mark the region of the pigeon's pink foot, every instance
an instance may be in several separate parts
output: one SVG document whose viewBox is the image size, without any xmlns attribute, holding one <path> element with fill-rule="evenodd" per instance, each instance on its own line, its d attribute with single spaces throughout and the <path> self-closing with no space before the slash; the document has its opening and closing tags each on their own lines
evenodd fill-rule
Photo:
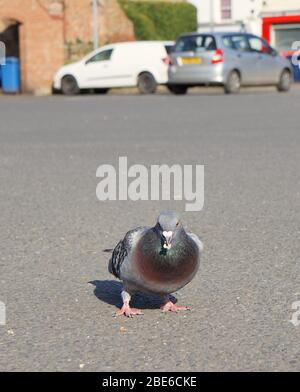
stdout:
<svg viewBox="0 0 300 392">
<path fill-rule="evenodd" d="M 165 302 L 164 305 L 161 306 L 161 310 L 164 312 L 169 312 L 167 311 L 173 312 L 177 312 L 183 310 L 191 310 L 191 308 L 186 306 L 178 306 L 169 300 Z"/>
<path fill-rule="evenodd" d="M 120 309 L 115 313 L 115 317 L 119 316 L 124 315 L 131 318 L 136 315 L 141 315 L 143 314 L 141 310 L 135 308 L 131 308 L 128 304 L 124 304 L 121 309 Z"/>
</svg>

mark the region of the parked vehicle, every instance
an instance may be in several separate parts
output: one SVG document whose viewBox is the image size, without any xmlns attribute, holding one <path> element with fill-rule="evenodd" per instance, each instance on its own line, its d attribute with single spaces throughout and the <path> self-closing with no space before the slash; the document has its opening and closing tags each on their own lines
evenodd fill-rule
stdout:
<svg viewBox="0 0 300 392">
<path fill-rule="evenodd" d="M 64 94 L 71 95 L 78 94 L 81 90 L 88 89 L 93 89 L 101 93 L 107 93 L 110 88 L 117 87 L 130 87 L 137 86 L 141 94 L 155 93 L 158 84 L 167 84 L 168 74 L 168 55 L 174 44 L 173 42 L 153 41 L 139 41 L 137 42 L 129 42 L 110 44 L 96 50 L 86 56 L 80 61 L 61 67 L 55 75 L 53 84 L 54 90 L 60 90 Z"/>
<path fill-rule="evenodd" d="M 204 34 L 194 33 L 182 35 L 177 40 L 175 47 L 170 56 L 169 79 L 168 89 L 175 94 L 185 94 L 189 87 L 201 85 L 223 85 L 226 93 L 237 93 L 240 89 L 241 85 L 276 85 L 279 91 L 289 91 L 292 81 L 292 70 L 290 62 L 283 57 L 264 40 L 257 36 L 245 33 L 225 33 L 218 32 Z"/>
</svg>

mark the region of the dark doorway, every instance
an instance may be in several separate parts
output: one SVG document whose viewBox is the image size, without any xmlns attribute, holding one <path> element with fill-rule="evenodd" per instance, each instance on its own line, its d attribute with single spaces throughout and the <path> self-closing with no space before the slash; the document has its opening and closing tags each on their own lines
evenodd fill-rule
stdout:
<svg viewBox="0 0 300 392">
<path fill-rule="evenodd" d="M 19 32 L 19 23 L 15 22 L 11 22 L 1 33 L 0 31 L 0 41 L 1 41 L 5 44 L 6 48 L 6 57 L 15 57 L 19 58 L 20 56 Z"/>
<path fill-rule="evenodd" d="M 6 73 L 6 84 L 4 89 L 4 69 L 1 65 L 0 74 L 0 87 L 7 92 L 20 92 L 20 77 L 21 79 L 20 70 L 20 23 L 14 20 L 9 19 L 0 20 L 0 41 L 4 43 L 5 47 L 5 58 L 15 58 L 19 59 L 18 64 L 18 70 L 12 71 L 16 67 L 11 65 L 9 69 Z M 9 86 L 7 85 L 7 81 L 9 81 Z M 11 76 L 7 77 L 8 73 Z M 11 75 L 14 75 L 12 79 Z M 14 64 L 16 64 L 15 61 L 14 59 Z"/>
</svg>

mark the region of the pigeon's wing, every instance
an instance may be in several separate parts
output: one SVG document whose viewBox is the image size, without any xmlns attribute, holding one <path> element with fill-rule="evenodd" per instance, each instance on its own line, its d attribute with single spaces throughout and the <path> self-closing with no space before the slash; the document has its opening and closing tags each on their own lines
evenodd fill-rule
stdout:
<svg viewBox="0 0 300 392">
<path fill-rule="evenodd" d="M 149 227 L 138 227 L 126 233 L 124 240 L 120 240 L 113 251 L 111 259 L 109 261 L 108 269 L 111 274 L 120 279 L 120 269 L 122 264 L 133 248 L 141 236 Z"/>
<path fill-rule="evenodd" d="M 196 243 L 199 249 L 199 253 L 201 254 L 203 250 L 204 247 L 202 242 L 196 234 L 192 233 L 187 233 L 190 238 Z"/>
</svg>

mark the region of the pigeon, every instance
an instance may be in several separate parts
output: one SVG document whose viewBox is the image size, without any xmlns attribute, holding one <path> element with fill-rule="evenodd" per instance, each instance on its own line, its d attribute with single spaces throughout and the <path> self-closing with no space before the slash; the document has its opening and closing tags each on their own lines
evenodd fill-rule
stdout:
<svg viewBox="0 0 300 392">
<path fill-rule="evenodd" d="M 108 267 L 108 271 L 123 282 L 123 289 L 121 294 L 123 302 L 122 308 L 117 311 L 115 316 L 119 316 L 123 315 L 130 317 L 142 314 L 141 310 L 130 307 L 130 301 L 132 296 L 137 292 L 159 294 L 163 300 L 162 311 L 166 312 L 170 311 L 175 312 L 182 310 L 191 310 L 186 306 L 178 306 L 171 301 L 170 294 L 180 289 L 189 283 L 194 277 L 198 270 L 200 262 L 200 257 L 203 250 L 203 245 L 199 238 L 195 234 L 186 232 L 178 214 L 172 211 L 165 211 L 160 214 L 154 227 L 138 227 L 127 232 L 124 239 L 120 240 L 114 249 L 110 258 Z"/>
</svg>

